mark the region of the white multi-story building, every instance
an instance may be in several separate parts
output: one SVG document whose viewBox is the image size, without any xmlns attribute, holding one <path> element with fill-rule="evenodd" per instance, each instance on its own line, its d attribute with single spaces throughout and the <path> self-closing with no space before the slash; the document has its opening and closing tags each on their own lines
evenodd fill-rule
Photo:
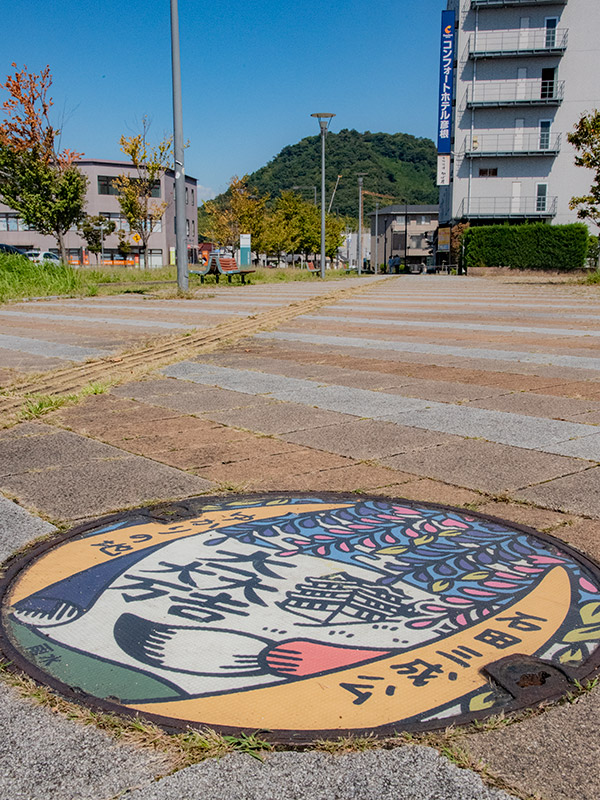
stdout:
<svg viewBox="0 0 600 800">
<path fill-rule="evenodd" d="M 600 0 L 448 0 L 448 10 L 456 11 L 456 56 L 451 183 L 440 188 L 440 223 L 468 221 L 472 224 L 537 220 L 561 224 L 577 221 L 576 211 L 568 209 L 571 197 L 588 193 L 593 173 L 574 164 L 575 151 L 566 138 L 583 113 L 600 107 Z"/>
</svg>

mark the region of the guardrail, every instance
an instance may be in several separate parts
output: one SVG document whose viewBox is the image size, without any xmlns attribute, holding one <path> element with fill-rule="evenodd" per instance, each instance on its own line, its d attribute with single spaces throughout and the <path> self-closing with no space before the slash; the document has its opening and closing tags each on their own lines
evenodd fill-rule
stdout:
<svg viewBox="0 0 600 800">
<path fill-rule="evenodd" d="M 467 47 L 468 55 L 472 58 L 511 54 L 536 54 L 561 53 L 566 49 L 568 41 L 568 29 L 559 29 L 553 28 L 536 29 L 525 28 L 499 31 L 492 31 L 480 32 L 469 36 Z"/>
<path fill-rule="evenodd" d="M 514 131 L 497 134 L 481 133 L 475 132 L 467 135 L 464 141 L 462 151 L 466 156 L 481 156 L 488 155 L 492 156 L 509 155 L 556 155 L 560 150 L 561 134 L 542 131 L 531 133 L 514 132 Z"/>
<path fill-rule="evenodd" d="M 458 216 L 462 218 L 549 218 L 555 216 L 557 205 L 557 197 L 522 197 L 518 198 L 508 197 L 484 197 L 466 199 L 462 202 Z"/>
<path fill-rule="evenodd" d="M 466 106 L 492 106 L 530 104 L 561 104 L 564 94 L 564 81 L 535 79 L 522 79 L 520 80 L 485 81 L 479 81 L 467 87 Z"/>
</svg>

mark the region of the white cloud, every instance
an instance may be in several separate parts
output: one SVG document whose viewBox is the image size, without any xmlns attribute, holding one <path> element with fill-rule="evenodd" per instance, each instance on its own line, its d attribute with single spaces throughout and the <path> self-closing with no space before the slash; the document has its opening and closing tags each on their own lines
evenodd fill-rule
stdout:
<svg viewBox="0 0 600 800">
<path fill-rule="evenodd" d="M 216 196 L 216 192 L 213 188 L 204 186 L 200 184 L 197 184 L 197 198 L 198 202 L 206 201 L 212 199 Z"/>
</svg>

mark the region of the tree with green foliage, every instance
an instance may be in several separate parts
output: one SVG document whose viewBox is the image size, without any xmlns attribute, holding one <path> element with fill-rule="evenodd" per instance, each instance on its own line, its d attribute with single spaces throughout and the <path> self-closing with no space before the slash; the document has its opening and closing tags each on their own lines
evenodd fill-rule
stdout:
<svg viewBox="0 0 600 800">
<path fill-rule="evenodd" d="M 116 225 L 115 221 L 101 215 L 85 215 L 81 220 L 78 227 L 78 232 L 86 242 L 89 251 L 95 254 L 96 264 L 98 264 L 98 255 L 103 251 L 104 239 L 116 230 Z"/>
<path fill-rule="evenodd" d="M 580 219 L 591 219 L 596 225 L 600 226 L 600 111 L 595 110 L 590 113 L 584 114 L 575 126 L 575 130 L 567 135 L 568 141 L 576 148 L 575 164 L 593 171 L 594 178 L 588 194 L 572 198 L 570 202 L 570 208 L 577 209 L 577 214 Z"/>
<path fill-rule="evenodd" d="M 252 249 L 260 252 L 263 248 L 262 236 L 264 231 L 265 207 L 268 197 L 259 195 L 249 183 L 248 175 L 240 177 L 233 175 L 227 192 L 218 200 L 206 201 L 202 206 L 199 215 L 199 228 L 204 236 L 223 247 L 234 248 L 238 246 L 240 234 L 251 234 Z"/>
<path fill-rule="evenodd" d="M 431 140 L 400 133 L 360 133 L 355 130 L 343 130 L 338 133 L 329 132 L 327 141 L 326 184 L 327 198 L 331 195 L 338 175 L 342 175 L 335 196 L 333 207 L 342 216 L 358 217 L 358 189 L 356 176 L 357 172 L 366 172 L 364 189 L 398 198 L 398 202 L 434 204 L 438 202 L 438 191 L 436 185 L 436 149 Z M 317 134 L 285 147 L 267 164 L 249 176 L 249 183 L 262 195 L 268 194 L 271 199 L 267 205 L 272 207 L 281 193 L 300 185 L 309 187 L 320 185 L 321 175 L 321 137 Z M 365 214 L 373 209 L 376 198 L 365 195 Z M 218 203 L 222 200 L 222 195 L 214 200 Z"/>
<path fill-rule="evenodd" d="M 166 200 L 155 199 L 157 186 L 160 194 L 161 179 L 172 163 L 172 137 L 164 137 L 156 146 L 148 143 L 149 121 L 145 115 L 142 121 L 142 132 L 130 137 L 121 136 L 119 149 L 130 158 L 135 171 L 133 175 L 123 173 L 115 179 L 119 204 L 133 234 L 139 238 L 142 264 L 147 267 L 147 255 L 150 236 L 157 228 L 169 204 Z"/>
<path fill-rule="evenodd" d="M 19 71 L 13 62 L 14 75 L 8 75 L 5 82 L 0 85 L 9 95 L 3 103 L 4 120 L 0 125 L 0 194 L 7 205 L 17 211 L 25 223 L 41 233 L 55 237 L 63 262 L 67 264 L 67 254 L 64 239 L 66 232 L 82 218 L 88 181 L 73 162 L 81 155 L 66 149 L 59 152 L 56 145 L 61 132 L 51 124 L 49 116 L 53 102 L 49 94 L 52 81 L 49 65 L 40 74 L 30 73 L 25 66 Z"/>
</svg>

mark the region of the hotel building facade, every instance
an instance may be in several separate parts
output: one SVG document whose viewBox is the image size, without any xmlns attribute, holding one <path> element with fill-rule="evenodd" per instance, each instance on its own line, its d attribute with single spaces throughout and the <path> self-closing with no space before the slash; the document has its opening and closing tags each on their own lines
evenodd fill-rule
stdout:
<svg viewBox="0 0 600 800">
<path fill-rule="evenodd" d="M 575 150 L 566 137 L 583 114 L 600 107 L 600 4 L 599 0 L 448 0 L 447 8 L 456 14 L 454 101 L 451 130 L 450 184 L 440 187 L 440 225 L 467 222 L 475 224 L 534 221 L 562 224 L 578 221 L 576 211 L 568 209 L 570 198 L 587 193 L 593 178 L 592 171 L 574 165 Z"/>
</svg>

